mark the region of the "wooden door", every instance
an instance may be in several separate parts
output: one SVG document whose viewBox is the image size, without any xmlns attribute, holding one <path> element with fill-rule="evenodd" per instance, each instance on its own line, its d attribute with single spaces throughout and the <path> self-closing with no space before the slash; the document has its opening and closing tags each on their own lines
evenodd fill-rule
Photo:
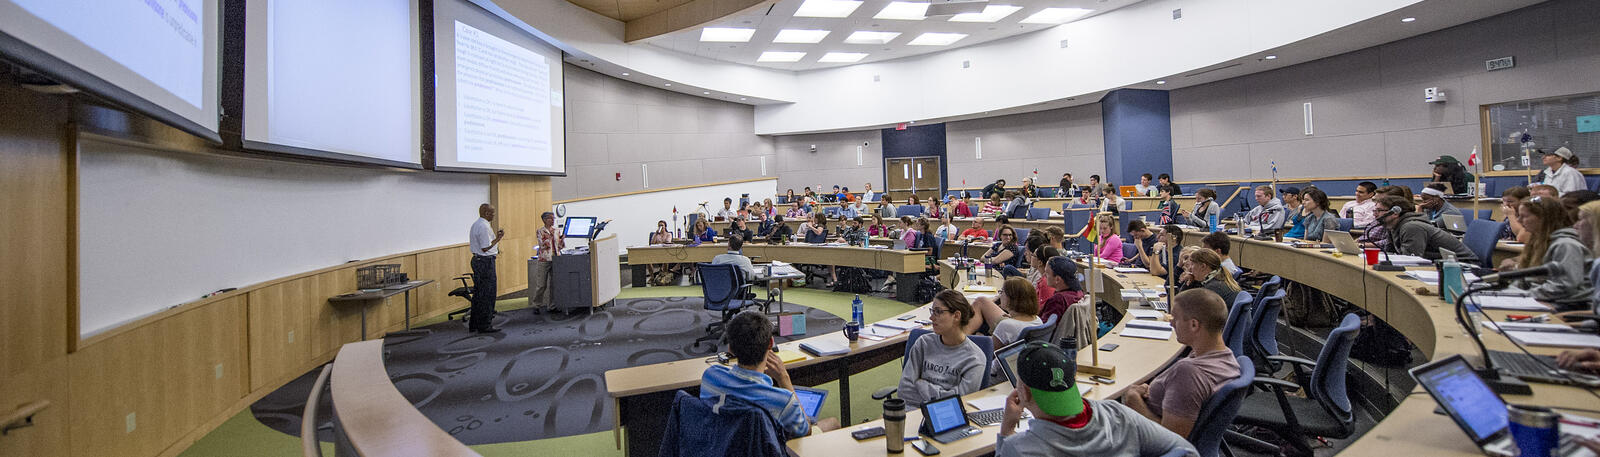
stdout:
<svg viewBox="0 0 1600 457">
<path fill-rule="evenodd" d="M 925 157 L 895 158 L 885 158 L 886 186 L 885 192 L 898 203 L 903 204 L 909 195 L 915 194 L 925 204 L 931 199 L 937 199 L 942 192 L 941 183 L 940 160 L 936 155 Z"/>
</svg>

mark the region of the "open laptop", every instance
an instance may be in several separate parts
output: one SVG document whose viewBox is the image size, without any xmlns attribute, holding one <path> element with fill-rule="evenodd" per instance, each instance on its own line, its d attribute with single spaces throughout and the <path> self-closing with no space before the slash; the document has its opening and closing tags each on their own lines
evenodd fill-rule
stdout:
<svg viewBox="0 0 1600 457">
<path fill-rule="evenodd" d="M 928 402 L 922 406 L 923 422 L 921 433 L 940 443 L 945 444 L 981 433 L 980 429 L 969 425 L 964 403 L 959 395 L 950 395 Z"/>
<path fill-rule="evenodd" d="M 1440 216 L 1439 224 L 1442 228 L 1453 233 L 1465 233 L 1467 229 L 1467 225 L 1464 216 L 1455 214 L 1445 214 Z"/>
<path fill-rule="evenodd" d="M 1001 373 L 1014 389 L 1018 386 L 1018 379 L 1016 375 L 1016 364 L 1023 346 L 1029 341 L 1025 340 L 1018 340 L 996 350 L 993 363 L 999 366 L 997 372 Z M 988 426 L 999 424 L 1003 418 L 1003 408 L 991 409 L 967 413 L 968 419 L 978 426 Z"/>
<path fill-rule="evenodd" d="M 1362 254 L 1362 250 L 1360 246 L 1349 232 L 1344 231 L 1324 230 L 1324 239 L 1332 243 L 1338 252 L 1348 255 L 1358 255 Z"/>
<path fill-rule="evenodd" d="M 1490 456 L 1512 456 L 1517 454 L 1509 429 L 1509 422 L 1506 404 L 1474 371 L 1463 357 L 1458 354 L 1411 369 L 1410 374 L 1434 399 L 1481 451 Z M 1578 456 L 1581 448 L 1572 442 L 1572 435 L 1562 434 L 1557 456 Z"/>
<path fill-rule="evenodd" d="M 829 393 L 827 390 L 798 386 L 794 386 L 794 391 L 804 412 L 808 415 L 810 422 L 815 423 L 818 418 L 818 415 Z"/>
</svg>

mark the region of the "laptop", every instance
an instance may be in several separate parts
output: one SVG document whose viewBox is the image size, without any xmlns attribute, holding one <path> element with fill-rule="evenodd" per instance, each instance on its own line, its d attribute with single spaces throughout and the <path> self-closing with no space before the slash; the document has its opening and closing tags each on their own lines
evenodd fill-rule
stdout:
<svg viewBox="0 0 1600 457">
<path fill-rule="evenodd" d="M 924 418 L 921 433 L 942 444 L 946 444 L 961 439 L 979 434 L 981 430 L 968 424 L 964 403 L 959 395 L 951 395 L 927 402 L 920 408 Z"/>
<path fill-rule="evenodd" d="M 1355 240 L 1349 232 L 1344 231 L 1324 230 L 1324 239 L 1332 243 L 1338 252 L 1348 255 L 1359 255 L 1363 253 L 1361 246 Z"/>
<path fill-rule="evenodd" d="M 815 423 L 821 408 L 829 393 L 827 390 L 798 386 L 794 386 L 794 391 L 800 405 L 809 418 L 810 422 Z"/>
<path fill-rule="evenodd" d="M 1506 404 L 1473 370 L 1463 357 L 1458 354 L 1411 369 L 1410 374 L 1434 399 L 1481 451 L 1490 456 L 1513 456 L 1517 453 L 1509 429 L 1509 422 Z M 1572 435 L 1563 433 L 1557 455 L 1566 456 L 1577 455 L 1580 447 L 1572 442 Z"/>
<path fill-rule="evenodd" d="M 1439 224 L 1442 228 L 1453 233 L 1464 233 L 1467 229 L 1467 225 L 1464 216 L 1455 214 L 1445 214 L 1440 216 Z"/>
</svg>

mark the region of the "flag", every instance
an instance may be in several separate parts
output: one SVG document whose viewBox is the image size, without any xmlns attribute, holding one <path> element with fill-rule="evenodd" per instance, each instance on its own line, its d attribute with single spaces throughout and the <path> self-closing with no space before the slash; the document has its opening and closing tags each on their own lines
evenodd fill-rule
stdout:
<svg viewBox="0 0 1600 457">
<path fill-rule="evenodd" d="M 1477 166 L 1478 148 L 1476 145 L 1469 156 L 1467 162 L 1467 166 Z"/>
<path fill-rule="evenodd" d="M 1276 165 L 1275 160 L 1270 162 L 1271 164 L 1271 171 L 1274 177 L 1275 177 L 1278 172 L 1277 166 Z"/>
<path fill-rule="evenodd" d="M 1089 222 L 1076 235 L 1078 238 L 1087 240 L 1092 243 L 1098 243 L 1098 237 L 1096 223 L 1096 216 L 1095 212 L 1090 212 Z"/>
</svg>

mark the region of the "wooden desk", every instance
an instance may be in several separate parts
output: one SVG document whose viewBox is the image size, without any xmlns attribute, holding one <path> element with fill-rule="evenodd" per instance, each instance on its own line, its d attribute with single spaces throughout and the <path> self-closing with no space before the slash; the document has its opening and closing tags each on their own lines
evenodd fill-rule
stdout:
<svg viewBox="0 0 1600 457">
<path fill-rule="evenodd" d="M 342 436 L 338 445 L 346 445 L 357 455 L 364 457 L 451 457 L 480 455 L 458 441 L 427 418 L 399 393 L 386 372 L 383 361 L 383 343 L 382 339 L 345 344 L 335 360 L 330 380 L 331 395 L 337 422 L 336 434 Z"/>
<path fill-rule="evenodd" d="M 788 245 L 745 244 L 742 252 L 747 256 L 758 257 L 763 261 L 775 260 L 798 264 L 828 265 L 854 267 L 888 271 L 896 274 L 896 296 L 906 302 L 915 296 L 916 279 L 912 274 L 925 272 L 927 263 L 927 252 L 844 246 L 828 246 L 793 243 Z M 716 255 L 727 253 L 727 244 L 704 244 L 699 246 L 645 246 L 629 248 L 629 265 L 637 265 L 679 263 L 710 262 Z"/>
<path fill-rule="evenodd" d="M 332 304 L 353 303 L 360 307 L 361 321 L 361 339 L 366 341 L 367 335 L 366 313 L 371 303 L 380 302 L 395 295 L 404 294 L 404 323 L 406 330 L 410 330 L 410 296 L 408 292 L 414 289 L 433 282 L 433 280 L 415 280 L 394 288 L 387 288 L 365 292 L 355 292 L 338 295 L 327 299 Z"/>
</svg>

